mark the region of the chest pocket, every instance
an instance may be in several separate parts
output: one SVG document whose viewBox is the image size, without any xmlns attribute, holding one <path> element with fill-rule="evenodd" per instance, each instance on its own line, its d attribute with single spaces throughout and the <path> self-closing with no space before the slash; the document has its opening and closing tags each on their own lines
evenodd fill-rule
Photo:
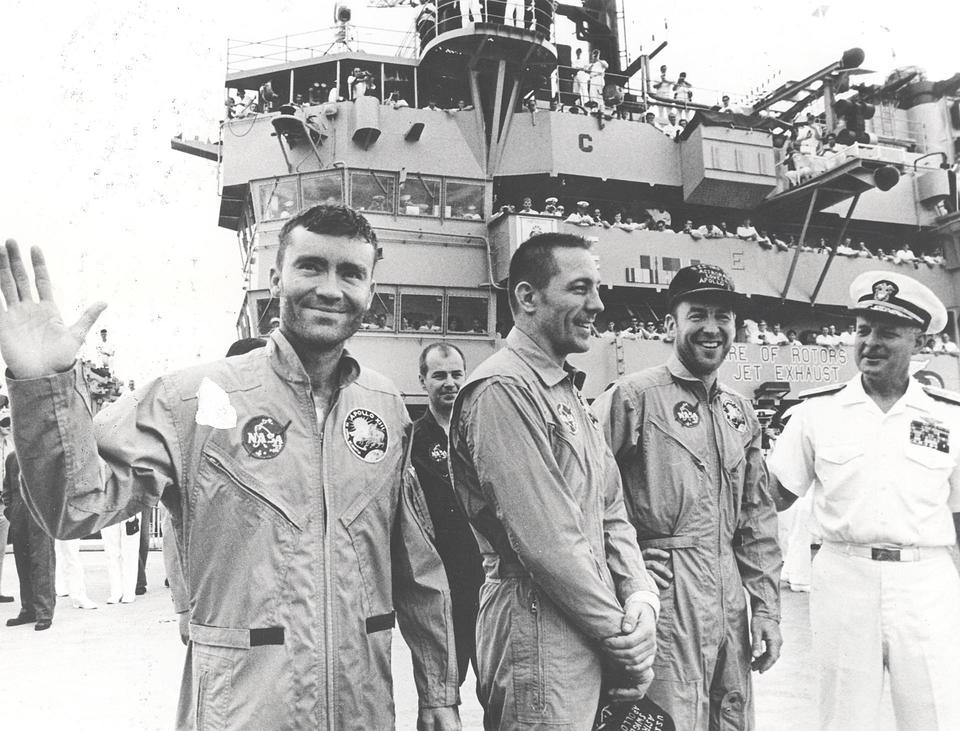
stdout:
<svg viewBox="0 0 960 731">
<path fill-rule="evenodd" d="M 242 513 L 257 517 L 257 522 L 268 521 L 276 524 L 282 528 L 299 533 L 303 531 L 304 520 L 287 502 L 282 493 L 277 487 L 267 485 L 255 477 L 224 449 L 212 442 L 208 442 L 203 449 L 197 475 L 198 498 L 220 506 L 221 519 L 230 521 L 230 507 L 239 508 Z M 278 473 L 275 477 L 275 485 L 284 484 L 284 475 Z"/>
<path fill-rule="evenodd" d="M 189 495 L 189 518 L 186 522 L 186 566 L 194 621 L 208 626 L 231 627 L 253 627 L 275 625 L 276 607 L 283 593 L 288 570 L 304 539 L 306 519 L 293 509 L 283 493 L 284 476 L 279 473 L 270 485 L 255 478 L 238 460 L 218 445 L 208 441 L 201 453 L 195 481 Z"/>
<path fill-rule="evenodd" d="M 349 545 L 341 547 L 348 552 L 352 546 L 354 556 L 340 554 L 346 565 L 355 565 L 358 570 L 363 590 L 363 612 L 369 617 L 384 615 L 392 611 L 391 562 L 390 558 L 392 534 L 397 516 L 398 484 L 401 478 L 398 474 L 389 484 L 381 484 L 380 489 L 360 495 L 341 515 L 339 520 L 349 538 Z M 338 575 L 351 574 L 338 569 Z"/>
<path fill-rule="evenodd" d="M 857 445 L 841 445 L 827 445 L 817 450 L 815 458 L 815 470 L 823 486 L 825 495 L 835 499 L 852 499 L 856 497 L 855 485 L 858 474 L 864 467 L 864 448 Z"/>
<path fill-rule="evenodd" d="M 285 484 L 282 472 L 274 477 L 273 484 L 267 485 L 252 474 L 232 455 L 215 443 L 209 441 L 203 448 L 197 473 L 198 498 L 220 507 L 220 519 L 229 522 L 232 507 L 259 523 L 265 521 L 273 523 L 284 529 L 299 533 L 303 531 L 304 519 L 288 503 L 279 486 Z M 202 511 L 202 507 L 197 506 L 197 512 Z"/>
<path fill-rule="evenodd" d="M 945 493 L 948 489 L 948 481 L 951 473 L 955 466 L 954 458 L 949 454 L 931 448 L 913 444 L 908 444 L 905 449 L 905 454 L 910 472 L 909 483 L 916 488 L 925 490 L 942 489 Z"/>
<path fill-rule="evenodd" d="M 653 414 L 650 418 L 650 424 L 655 428 L 637 436 L 648 450 L 648 459 L 659 463 L 673 466 L 694 464 L 699 468 L 703 466 L 702 460 L 698 455 L 696 447 L 687 440 L 682 438 L 672 429 L 661 421 L 662 420 Z"/>
<path fill-rule="evenodd" d="M 693 445 L 662 423 L 657 416 L 651 414 L 648 424 L 638 436 L 639 453 L 643 455 L 642 489 L 634 490 L 631 498 L 639 515 L 645 516 L 638 534 L 642 538 L 658 536 L 682 535 L 700 529 L 712 509 L 714 498 L 708 489 L 710 484 L 705 478 L 704 464 Z"/>
</svg>

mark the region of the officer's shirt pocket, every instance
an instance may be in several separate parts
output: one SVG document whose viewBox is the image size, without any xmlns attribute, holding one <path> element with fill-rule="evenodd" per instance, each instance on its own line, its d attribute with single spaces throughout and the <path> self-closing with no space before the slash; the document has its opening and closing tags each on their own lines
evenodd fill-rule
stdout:
<svg viewBox="0 0 960 731">
<path fill-rule="evenodd" d="M 862 480 L 861 472 L 864 468 L 864 447 L 854 444 L 831 444 L 818 449 L 815 458 L 815 469 L 824 489 L 824 494 L 827 499 L 835 501 L 849 501 L 858 498 L 858 488 Z"/>
<path fill-rule="evenodd" d="M 956 465 L 955 459 L 950 453 L 915 444 L 908 444 L 905 449 L 906 463 L 906 473 L 901 477 L 904 488 L 915 493 L 917 498 L 925 502 L 941 505 L 946 501 L 950 490 L 949 478 Z"/>
</svg>

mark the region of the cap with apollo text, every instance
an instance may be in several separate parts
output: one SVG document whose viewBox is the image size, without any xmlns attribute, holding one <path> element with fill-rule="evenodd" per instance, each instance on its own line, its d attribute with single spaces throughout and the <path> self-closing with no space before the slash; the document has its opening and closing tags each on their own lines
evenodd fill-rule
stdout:
<svg viewBox="0 0 960 731">
<path fill-rule="evenodd" d="M 849 292 L 852 304 L 850 309 L 855 312 L 885 315 L 908 324 L 919 327 L 926 333 L 938 333 L 947 325 L 947 312 L 941 300 L 927 287 L 911 277 L 902 274 L 886 271 L 868 271 L 856 277 L 850 286 Z"/>
<path fill-rule="evenodd" d="M 680 300 L 694 294 L 716 294 L 728 297 L 732 300 L 739 300 L 740 296 L 736 291 L 733 281 L 723 269 L 714 265 L 704 264 L 697 264 L 682 268 L 676 273 L 669 285 L 668 294 L 671 307 Z"/>
</svg>

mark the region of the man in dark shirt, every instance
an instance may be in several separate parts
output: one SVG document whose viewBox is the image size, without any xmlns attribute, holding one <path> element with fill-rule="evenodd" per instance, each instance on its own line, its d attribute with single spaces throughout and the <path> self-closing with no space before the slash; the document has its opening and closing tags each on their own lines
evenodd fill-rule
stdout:
<svg viewBox="0 0 960 731">
<path fill-rule="evenodd" d="M 420 381 L 428 395 L 429 402 L 427 412 L 415 423 L 411 458 L 423 491 L 435 530 L 436 546 L 444 565 L 451 590 L 455 640 L 460 684 L 464 681 L 468 665 L 472 664 L 477 675 L 475 633 L 479 602 L 479 590 L 485 580 L 478 545 L 467 520 L 457 503 L 448 472 L 448 433 L 452 407 L 465 377 L 465 360 L 461 351 L 452 344 L 439 342 L 426 346 L 419 358 Z"/>
</svg>

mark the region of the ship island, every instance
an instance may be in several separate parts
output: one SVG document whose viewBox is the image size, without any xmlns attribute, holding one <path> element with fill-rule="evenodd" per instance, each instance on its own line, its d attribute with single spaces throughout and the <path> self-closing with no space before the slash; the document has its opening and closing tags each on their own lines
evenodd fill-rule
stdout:
<svg viewBox="0 0 960 731">
<path fill-rule="evenodd" d="M 775 434 L 784 411 L 806 391 L 847 380 L 855 374 L 848 287 L 865 270 L 908 273 L 938 294 L 949 310 L 948 326 L 913 359 L 914 376 L 929 385 L 960 391 L 956 320 L 960 301 L 960 215 L 956 182 L 960 152 L 960 74 L 934 81 L 919 67 L 897 67 L 875 79 L 860 48 L 837 49 L 836 61 L 748 98 L 711 99 L 657 65 L 664 44 L 631 59 L 622 0 L 584 0 L 580 3 L 409 1 L 412 23 L 375 31 L 353 25 L 350 4 L 337 1 L 330 27 L 269 40 L 229 42 L 224 115 L 217 142 L 172 139 L 174 149 L 213 160 L 220 168 L 219 226 L 236 232 L 246 285 L 237 320 L 237 337 L 265 336 L 278 324 L 279 306 L 268 289 L 281 227 L 296 212 L 321 203 L 344 203 L 365 213 L 382 246 L 374 303 L 348 347 L 359 359 L 394 380 L 414 414 L 427 404 L 413 365 L 424 346 L 439 339 L 454 342 L 473 365 L 495 352 L 512 324 L 506 289 L 510 257 L 520 243 L 538 232 L 565 232 L 587 237 L 600 269 L 604 307 L 589 351 L 570 358 L 587 375 L 583 394 L 591 400 L 621 375 L 666 361 L 671 343 L 662 325 L 670 280 L 678 269 L 694 263 L 716 264 L 731 274 L 746 299 L 738 315 L 739 332 L 719 378 L 753 402 L 765 428 Z"/>
</svg>

